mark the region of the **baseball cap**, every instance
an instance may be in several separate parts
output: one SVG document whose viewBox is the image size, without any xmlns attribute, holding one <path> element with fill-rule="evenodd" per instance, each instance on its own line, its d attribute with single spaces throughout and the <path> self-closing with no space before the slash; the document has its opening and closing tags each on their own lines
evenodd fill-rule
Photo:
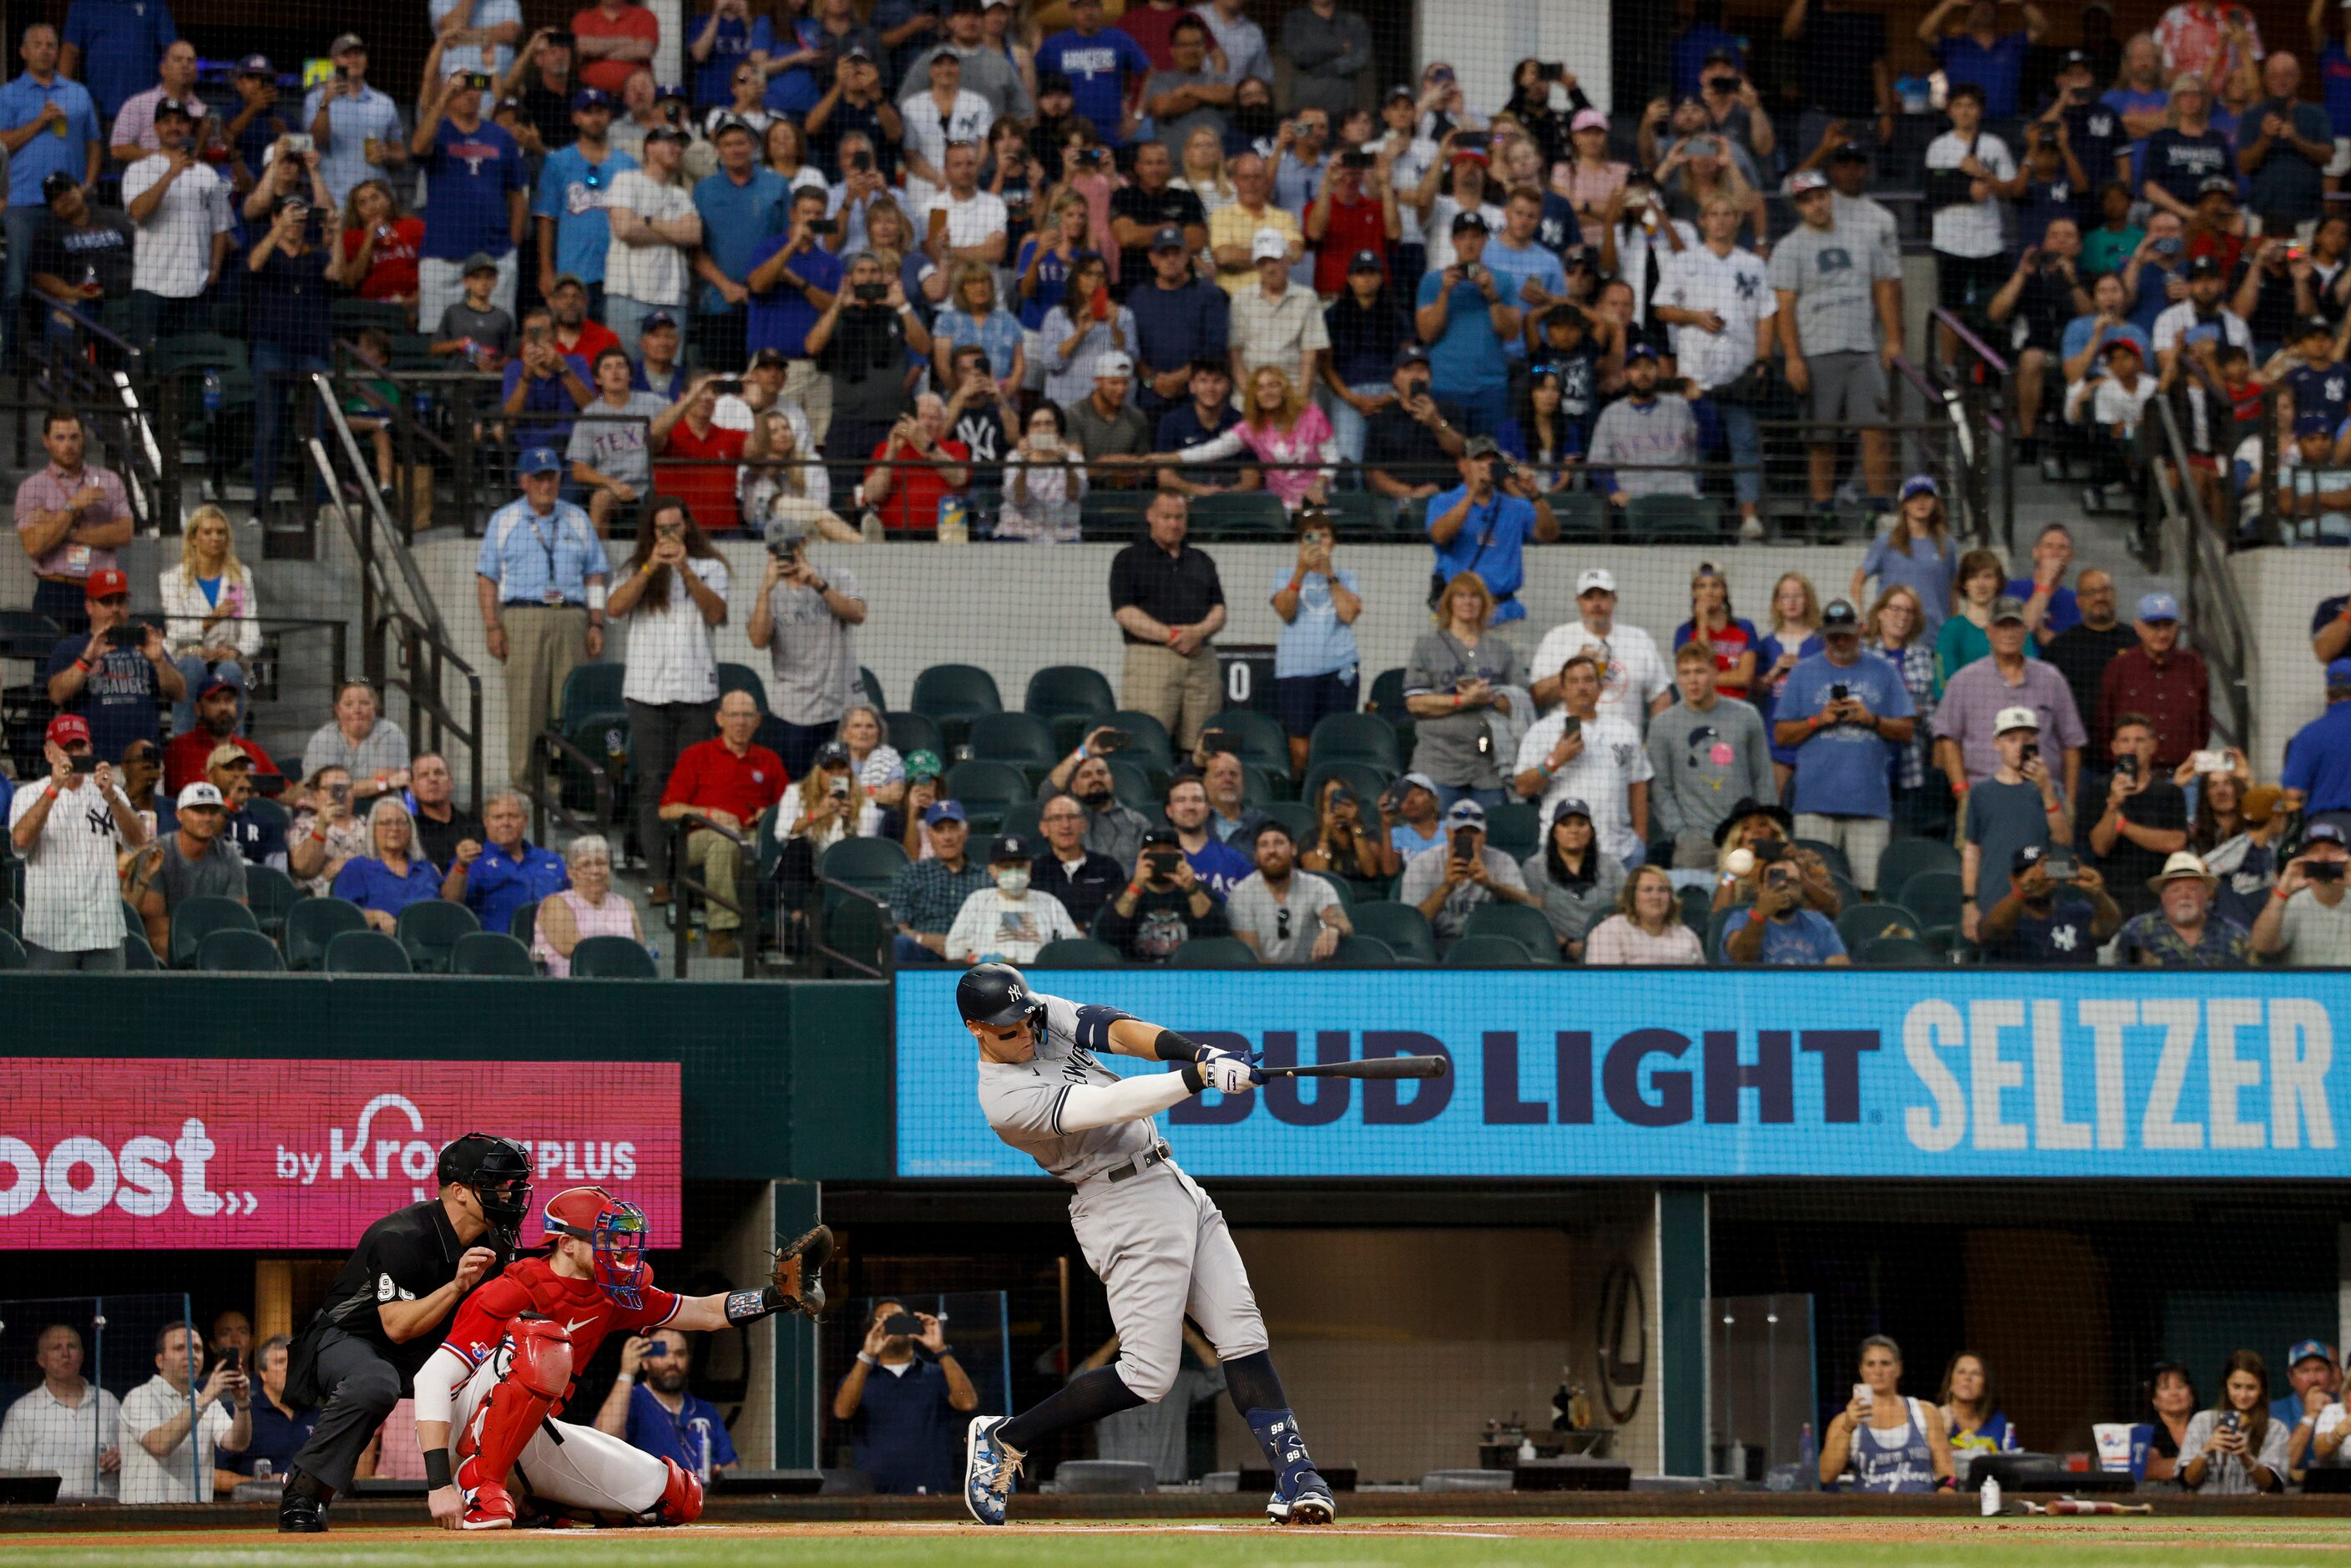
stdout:
<svg viewBox="0 0 2351 1568">
<path fill-rule="evenodd" d="M 748 368 L 755 370 L 768 367 L 789 368 L 790 361 L 780 350 L 771 347 L 763 347 L 753 354 Z"/>
<path fill-rule="evenodd" d="M 1071 81 L 1065 73 L 1050 70 L 1040 70 L 1038 77 L 1038 92 L 1040 97 L 1055 93 L 1070 93 L 1073 90 Z"/>
<path fill-rule="evenodd" d="M 2339 825 L 2332 821 L 2321 821 L 2308 825 L 2304 833 L 2304 843 L 2328 842 L 2342 846 L 2351 846 L 2351 839 Z"/>
<path fill-rule="evenodd" d="M 549 473 L 561 473 L 563 465 L 552 447 L 540 446 L 528 449 L 522 454 L 518 465 L 518 472 L 526 477 Z"/>
<path fill-rule="evenodd" d="M 852 759 L 847 747 L 838 740 L 826 743 L 818 749 L 813 758 L 814 766 L 820 768 L 834 766 L 847 767 L 852 765 Z"/>
<path fill-rule="evenodd" d="M 2175 622 L 2180 619 L 2179 607 L 2177 600 L 2172 594 L 2157 591 L 2143 595 L 2137 602 L 2137 614 L 2138 620 L 2148 622 Z"/>
<path fill-rule="evenodd" d="M 765 543 L 771 546 L 798 544 L 805 540 L 809 531 L 807 520 L 802 517 L 794 515 L 771 516 L 765 524 L 763 532 Z"/>
<path fill-rule="evenodd" d="M 274 69 L 267 57 L 259 53 L 253 53 L 241 57 L 235 65 L 233 74 L 241 75 L 274 75 Z"/>
<path fill-rule="evenodd" d="M 1855 606 L 1849 601 L 1841 598 L 1831 601 L 1822 611 L 1821 630 L 1824 632 L 1839 632 L 1857 634 L 1859 628 L 1859 618 Z"/>
<path fill-rule="evenodd" d="M 1995 735 L 2019 728 L 2029 729 L 2037 733 L 2041 727 L 2037 713 L 2032 708 L 2020 706 L 2000 709 L 1995 719 Z"/>
<path fill-rule="evenodd" d="M 1097 360 L 1093 372 L 1094 379 L 1099 380 L 1132 376 L 1134 372 L 1131 360 L 1125 354 L 1113 352 L 1102 355 Z"/>
<path fill-rule="evenodd" d="M 1149 247 L 1154 252 L 1171 250 L 1183 250 L 1187 248 L 1182 230 L 1178 226 L 1167 225 L 1155 230 Z"/>
<path fill-rule="evenodd" d="M 176 797 L 176 809 L 182 812 L 197 808 L 225 809 L 225 802 L 218 788 L 207 780 L 195 780 L 184 786 Z"/>
<path fill-rule="evenodd" d="M 1465 210 L 1457 214 L 1452 221 L 1450 232 L 1457 235 L 1467 232 L 1489 233 L 1489 226 L 1482 214 L 1474 210 Z"/>
<path fill-rule="evenodd" d="M 679 326 L 676 318 L 668 310 L 655 310 L 647 314 L 641 322 L 640 336 L 662 328 L 675 329 Z"/>
<path fill-rule="evenodd" d="M 1922 495 L 1939 497 L 1939 487 L 1937 481 L 1929 475 L 1921 473 L 1912 475 L 1904 480 L 1899 490 L 1899 500 L 1905 501 L 1916 496 Z"/>
<path fill-rule="evenodd" d="M 2315 1339 L 2305 1339 L 2295 1343 L 2289 1351 L 2285 1364 L 2289 1369 L 2302 1361 L 2314 1357 L 2326 1361 L 2330 1365 L 2335 1361 L 2332 1347 Z M 2305 841 L 2317 836 L 2315 827 L 2304 834 Z M 2335 841 L 2341 841 L 2338 834 Z"/>
<path fill-rule="evenodd" d="M 1355 251 L 1348 263 L 1348 271 L 1352 273 L 1366 271 L 1384 272 L 1384 262 L 1379 253 L 1368 248 Z"/>
<path fill-rule="evenodd" d="M 2080 49 L 2072 49 L 2064 52 L 2061 57 L 2060 68 L 2061 71 L 2077 67 L 2090 68 L 2092 63 L 2087 54 Z"/>
<path fill-rule="evenodd" d="M 1407 342 L 1399 346 L 1395 358 L 1395 367 L 1399 368 L 1415 364 L 1429 364 L 1431 361 L 1426 349 L 1418 343 Z"/>
<path fill-rule="evenodd" d="M 499 263 L 486 253 L 476 252 L 465 258 L 461 269 L 461 277 L 485 271 L 495 273 L 498 270 Z"/>
<path fill-rule="evenodd" d="M 158 99 L 153 110 L 154 118 L 160 118 L 169 115 L 192 120 L 196 117 L 194 111 L 183 101 L 169 98 Z"/>
<path fill-rule="evenodd" d="M 1287 241 L 1279 231 L 1270 228 L 1260 228 L 1254 233 L 1251 244 L 1251 261 L 1286 258 L 1288 254 Z"/>
<path fill-rule="evenodd" d="M 2220 276 L 2220 267 L 2217 258 L 2209 255 L 2195 256 L 2189 261 L 2186 269 L 2186 277 L 2192 280 L 2197 278 Z"/>
<path fill-rule="evenodd" d="M 943 770 L 940 759 L 936 753 L 927 749 L 917 749 L 908 754 L 904 761 L 907 779 L 915 782 L 940 778 Z"/>
<path fill-rule="evenodd" d="M 1645 359 L 1653 361 L 1659 358 L 1657 349 L 1652 344 L 1646 342 L 1635 342 L 1626 349 L 1624 356 L 1626 362 Z"/>
<path fill-rule="evenodd" d="M 1445 815 L 1448 827 L 1485 827 L 1487 818 L 1484 808 L 1476 800 L 1465 798 L 1456 801 Z"/>
<path fill-rule="evenodd" d="M 1870 159 L 1870 151 L 1858 141 L 1848 141 L 1840 144 L 1831 154 L 1830 162 L 1867 162 Z"/>
<path fill-rule="evenodd" d="M 1017 834 L 1008 833 L 999 836 L 993 844 L 988 857 L 990 863 L 1008 862 L 1027 862 L 1036 857 L 1037 849 L 1030 841 Z"/>
<path fill-rule="evenodd" d="M 346 33 L 337 37 L 329 46 L 329 56 L 338 56 L 352 50 L 365 50 L 366 46 L 360 37 L 353 33 Z"/>
<path fill-rule="evenodd" d="M 1707 65 L 1724 64 L 1738 67 L 1740 63 L 1740 57 L 1736 51 L 1729 47 L 1718 47 L 1707 52 L 1702 63 Z"/>
<path fill-rule="evenodd" d="M 1491 437 L 1480 435 L 1469 438 L 1465 444 L 1463 455 L 1465 458 L 1477 458 L 1499 455 L 1500 450 L 1498 444 Z"/>
<path fill-rule="evenodd" d="M 2044 859 L 2047 852 L 2043 845 L 2028 843 L 2021 846 L 2011 855 L 2011 872 L 2020 877 Z"/>
<path fill-rule="evenodd" d="M 583 87 L 573 95 L 570 107 L 575 112 L 596 108 L 610 110 L 615 107 L 611 96 L 602 89 L 592 87 Z"/>
<path fill-rule="evenodd" d="M 1578 131 L 1593 129 L 1606 131 L 1610 126 L 1606 115 L 1595 109 L 1585 109 L 1576 112 L 1571 122 L 1571 131 Z"/>
<path fill-rule="evenodd" d="M 44 203 L 53 202 L 62 193 L 79 189 L 79 182 L 68 171 L 61 169 L 52 172 L 44 178 L 41 187 Z"/>
<path fill-rule="evenodd" d="M 2351 688 L 2351 657 L 2341 657 L 2331 662 L 2325 666 L 2325 685 L 2330 688 Z"/>
<path fill-rule="evenodd" d="M 2236 182 L 2227 175 L 2209 175 L 2198 183 L 2198 195 L 2216 193 L 2224 194 L 2234 200 L 2237 191 Z"/>
<path fill-rule="evenodd" d="M 1990 617 L 1991 623 L 1997 624 L 2005 621 L 2022 622 L 2026 619 L 2024 602 L 2014 595 L 2003 595 L 1994 600 L 1991 609 Z"/>
<path fill-rule="evenodd" d="M 2335 327 L 2325 317 L 2314 314 L 2300 319 L 2294 329 L 2296 337 L 2322 334 L 2332 336 Z"/>
<path fill-rule="evenodd" d="M 217 768 L 236 767 L 252 768 L 254 758 L 234 742 L 224 742 L 214 747 L 207 755 L 204 765 L 207 769 Z"/>
<path fill-rule="evenodd" d="M 1550 820 L 1552 825 L 1570 816 L 1582 817 L 1588 822 L 1593 821 L 1593 813 L 1586 801 L 1580 798 L 1567 797 L 1562 799 L 1552 810 Z"/>
<path fill-rule="evenodd" d="M 128 575 L 117 568 L 105 568 L 89 573 L 85 580 L 85 600 L 97 600 L 117 596 L 128 596 L 130 592 Z"/>
<path fill-rule="evenodd" d="M 841 60 L 845 62 L 852 59 L 862 60 L 870 63 L 873 57 L 867 47 L 862 43 L 852 43 L 843 49 L 841 56 Z M 1040 78 L 1040 91 L 1042 90 Z"/>
<path fill-rule="evenodd" d="M 926 825 L 935 825 L 946 820 L 967 825 L 968 820 L 966 810 L 959 801 L 951 799 L 935 802 L 925 812 L 924 821 Z"/>
<path fill-rule="evenodd" d="M 2103 356 L 2109 357 L 2118 351 L 2128 353 L 2136 358 L 2145 359 L 2137 340 L 2126 336 L 2114 339 L 2105 344 L 2102 351 Z"/>
<path fill-rule="evenodd" d="M 1411 86 L 1400 83 L 1390 88 L 1384 96 L 1384 101 L 1401 99 L 1410 101 L 1417 102 L 1417 95 Z"/>
<path fill-rule="evenodd" d="M 1607 568 L 1587 568 L 1577 577 L 1576 596 L 1580 598 L 1584 593 L 1596 591 L 1613 593 L 1616 591 L 1616 583 L 1612 572 Z"/>
<path fill-rule="evenodd" d="M 684 99 L 689 96 L 684 87 L 675 83 L 658 84 L 655 89 L 655 99 L 657 102 L 665 99 Z"/>
<path fill-rule="evenodd" d="M 668 126 L 654 126 L 644 132 L 644 141 L 648 143 L 658 141 L 673 142 L 682 146 L 689 144 L 692 139 L 690 132 L 681 127 Z"/>
<path fill-rule="evenodd" d="M 45 732 L 46 741 L 62 746 L 73 741 L 90 743 L 91 736 L 87 721 L 78 714 L 58 714 L 51 719 Z"/>
<path fill-rule="evenodd" d="M 235 676 L 224 673 L 214 673 L 204 681 L 196 695 L 199 700 L 221 691 L 228 691 L 242 694 L 244 689 L 241 683 Z"/>
<path fill-rule="evenodd" d="M 1788 190 L 1792 195 L 1801 196 L 1809 193 L 1828 189 L 1827 179 L 1816 170 L 1800 170 L 1789 178 Z"/>
<path fill-rule="evenodd" d="M 280 194 L 269 204 L 273 216 L 292 210 L 308 211 L 311 205 L 308 193 L 298 191 L 291 191 Z"/>
<path fill-rule="evenodd" d="M 1142 847 L 1146 849 L 1157 847 L 1172 847 L 1180 848 L 1180 839 L 1176 830 L 1168 826 L 1160 826 L 1148 829 L 1141 841 Z"/>
</svg>

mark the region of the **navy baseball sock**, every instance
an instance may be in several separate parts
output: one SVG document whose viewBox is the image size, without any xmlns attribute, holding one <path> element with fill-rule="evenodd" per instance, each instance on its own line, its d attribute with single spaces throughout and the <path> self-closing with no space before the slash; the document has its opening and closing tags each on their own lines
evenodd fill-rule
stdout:
<svg viewBox="0 0 2351 1568">
<path fill-rule="evenodd" d="M 1268 1351 L 1222 1361 L 1230 1397 L 1249 1426 L 1277 1478 L 1277 1490 L 1286 1497 L 1291 1494 L 1299 1477 L 1315 1468 L 1287 1401 Z"/>
<path fill-rule="evenodd" d="M 1102 1366 L 1079 1375 L 1033 1407 L 1004 1422 L 996 1431 L 997 1440 L 1019 1453 L 1026 1454 L 1046 1437 L 1147 1403 L 1125 1385 L 1113 1366 Z"/>
</svg>

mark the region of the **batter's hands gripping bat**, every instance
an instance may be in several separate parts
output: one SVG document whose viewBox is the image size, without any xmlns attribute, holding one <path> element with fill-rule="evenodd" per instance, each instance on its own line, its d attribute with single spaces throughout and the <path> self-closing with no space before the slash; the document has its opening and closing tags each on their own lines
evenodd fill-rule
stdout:
<svg viewBox="0 0 2351 1568">
<path fill-rule="evenodd" d="M 1313 1063 L 1282 1067 L 1260 1067 L 1261 1077 L 1290 1076 L 1384 1080 L 1445 1077 L 1449 1071 L 1449 1058 L 1440 1055 L 1407 1055 L 1327 1063 Z"/>
</svg>

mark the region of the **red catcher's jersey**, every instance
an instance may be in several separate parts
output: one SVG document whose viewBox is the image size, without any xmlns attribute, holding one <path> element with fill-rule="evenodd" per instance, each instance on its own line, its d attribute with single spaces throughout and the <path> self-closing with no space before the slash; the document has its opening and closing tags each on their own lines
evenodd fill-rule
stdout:
<svg viewBox="0 0 2351 1568">
<path fill-rule="evenodd" d="M 528 1312 L 563 1325 L 572 1342 L 572 1366 L 584 1370 L 608 1333 L 635 1333 L 664 1324 L 676 1314 L 681 1298 L 652 1285 L 650 1264 L 646 1265 L 640 1308 L 632 1312 L 610 1300 L 593 1281 L 557 1276 L 546 1257 L 532 1257 L 511 1263 L 499 1276 L 477 1288 L 463 1303 L 444 1346 L 475 1367 L 496 1350 L 513 1319 Z"/>
</svg>

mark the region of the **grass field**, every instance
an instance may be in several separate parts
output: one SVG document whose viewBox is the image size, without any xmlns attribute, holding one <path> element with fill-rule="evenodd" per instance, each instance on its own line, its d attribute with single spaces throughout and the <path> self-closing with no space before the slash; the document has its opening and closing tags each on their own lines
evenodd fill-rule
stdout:
<svg viewBox="0 0 2351 1568">
<path fill-rule="evenodd" d="M 1383 1520 L 1308 1532 L 1260 1526 L 1160 1522 L 1016 1526 L 998 1531 L 935 1524 L 832 1524 L 699 1527 L 663 1531 L 538 1531 L 460 1538 L 423 1531 L 350 1529 L 319 1541 L 219 1531 L 0 1537 L 0 1568 L 92 1568 L 133 1563 L 157 1568 L 419 1568 L 495 1563 L 503 1568 L 774 1568 L 840 1563 L 855 1568 L 1194 1568 L 1204 1562 L 1356 1568 L 1448 1568 L 1452 1565 L 1822 1565 L 1825 1568 L 1918 1568 L 1933 1564 L 2083 1563 L 2095 1565 L 2335 1563 L 2351 1562 L 2351 1523 L 2326 1521 L 2101 1520 L 2065 1521 L 1675 1520 L 1508 1521 Z"/>
</svg>

